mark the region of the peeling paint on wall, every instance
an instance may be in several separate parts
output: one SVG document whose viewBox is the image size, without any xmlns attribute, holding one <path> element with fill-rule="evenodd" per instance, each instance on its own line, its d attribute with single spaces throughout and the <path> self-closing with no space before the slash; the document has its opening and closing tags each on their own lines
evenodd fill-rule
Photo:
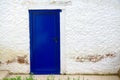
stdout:
<svg viewBox="0 0 120 80">
<path fill-rule="evenodd" d="M 72 1 L 51 1 L 50 4 L 52 5 L 56 5 L 59 6 L 57 5 L 61 6 L 65 6 L 72 5 Z"/>
<path fill-rule="evenodd" d="M 80 56 L 73 57 L 73 59 L 77 62 L 97 62 L 105 58 L 112 58 L 116 57 L 115 53 L 107 53 L 109 54 L 101 55 L 88 55 L 84 57 Z"/>
<path fill-rule="evenodd" d="M 9 48 L 7 48 L 3 47 L 5 48 L 0 48 L 0 70 L 8 70 L 13 73 L 29 73 L 29 65 L 30 67 L 29 62 L 29 55 L 28 57 L 29 54 L 24 51 L 18 50 L 13 50 Z M 27 69 L 22 71 L 23 70 L 20 69 Z M 25 66 L 22 66 L 23 65 Z"/>
</svg>

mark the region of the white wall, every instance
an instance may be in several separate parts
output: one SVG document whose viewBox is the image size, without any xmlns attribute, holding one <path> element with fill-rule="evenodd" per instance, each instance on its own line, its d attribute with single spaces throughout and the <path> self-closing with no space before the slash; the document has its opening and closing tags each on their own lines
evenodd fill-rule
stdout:
<svg viewBox="0 0 120 80">
<path fill-rule="evenodd" d="M 91 0 L 78 0 L 74 2 L 72 6 L 68 6 L 66 10 L 67 11 L 66 18 L 66 45 L 67 63 L 67 73 L 108 73 L 116 73 L 118 70 L 120 66 L 120 61 L 119 63 L 120 57 L 120 21 L 120 1 L 118 0 L 95 0 L 97 1 Z M 82 57 L 81 56 L 85 57 L 85 55 L 98 55 L 96 54 L 104 55 L 109 53 L 115 53 L 116 57 L 112 58 L 105 58 L 96 63 L 90 62 L 75 62 L 74 57 L 78 56 Z"/>
<path fill-rule="evenodd" d="M 78 0 L 70 1 L 73 3 L 67 5 L 67 2 L 63 3 L 54 3 L 54 0 L 48 1 L 50 0 L 40 0 L 42 1 L 34 0 L 25 0 L 27 1 L 22 0 L 18 1 L 16 0 L 12 1 L 8 0 L 1 0 L 0 3 L 0 55 L 0 59 L 3 64 L 0 65 L 0 70 L 4 70 L 6 69 L 12 71 L 10 72 L 19 73 L 29 73 L 29 64 L 19 64 L 17 61 L 17 56 L 19 56 L 28 55 L 27 59 L 29 59 L 29 17 L 28 10 L 31 9 L 44 9 L 51 8 L 63 9 L 63 11 L 61 14 L 61 46 L 62 44 L 61 49 L 62 49 L 61 54 L 62 54 L 61 58 L 62 64 L 61 69 L 62 67 L 62 73 L 74 74 L 81 73 L 100 74 L 104 74 L 117 73 L 117 72 L 120 67 L 120 37 L 120 1 L 118 0 Z M 89 55 L 93 56 L 94 60 L 96 56 L 99 55 L 103 57 L 99 61 L 93 62 L 88 60 Z M 13 60 L 11 59 L 15 58 L 15 60 L 8 64 L 6 64 L 7 59 L 8 60 Z M 82 62 L 78 61 L 76 62 L 77 57 L 82 58 Z M 112 55 L 105 56 L 108 54 L 114 54 Z M 63 0 L 59 0 L 57 1 L 61 1 Z"/>
</svg>

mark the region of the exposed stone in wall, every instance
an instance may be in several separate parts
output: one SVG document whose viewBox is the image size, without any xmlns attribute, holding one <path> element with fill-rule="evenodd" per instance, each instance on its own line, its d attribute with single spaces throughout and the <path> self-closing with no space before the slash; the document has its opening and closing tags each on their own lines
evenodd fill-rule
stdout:
<svg viewBox="0 0 120 80">
<path fill-rule="evenodd" d="M 70 1 L 56 1 L 54 0 L 50 2 L 50 4 L 55 5 L 60 5 L 64 6 L 71 5 L 73 3 Z"/>
<path fill-rule="evenodd" d="M 25 53 L 21 51 L 18 51 L 7 48 L 0 48 L 0 65 L 5 64 L 9 64 L 15 62 L 19 62 L 17 63 L 24 64 L 22 63 L 26 64 L 30 64 L 28 62 L 28 53 Z"/>
<path fill-rule="evenodd" d="M 29 64 L 27 57 L 26 59 L 27 55 L 23 55 L 25 56 L 18 56 L 16 59 L 14 58 L 10 60 L 8 60 L 5 62 L 0 61 L 0 65 L 5 64 L 7 64 L 8 66 L 8 64 L 16 62 L 22 64 Z"/>
<path fill-rule="evenodd" d="M 29 63 L 30 65 L 29 60 L 29 54 L 27 52 L 19 50 L 15 50 L 14 48 L 14 50 L 10 48 L 4 47 L 0 47 L 0 70 L 8 70 L 13 73 L 29 73 L 29 67 L 30 67 Z"/>
<path fill-rule="evenodd" d="M 27 55 L 22 55 L 24 56 L 18 56 L 15 58 L 11 60 L 7 60 L 6 63 L 9 64 L 15 62 L 17 62 L 21 64 L 29 64 L 27 57 Z M 2 61 L 1 60 L 1 62 L 2 62 Z M 4 64 L 4 63 L 3 62 L 3 64 Z"/>
<path fill-rule="evenodd" d="M 27 55 L 23 55 L 25 56 L 18 56 L 17 58 L 17 62 L 21 64 L 25 63 L 26 64 L 30 64 L 28 62 Z"/>
<path fill-rule="evenodd" d="M 7 65 L 16 61 L 15 59 L 11 59 L 13 60 L 8 60 L 6 61 Z M 5 64 L 4 62 L 3 64 Z"/>
<path fill-rule="evenodd" d="M 114 58 L 116 56 L 115 53 L 107 53 L 109 54 L 101 55 L 91 55 L 83 56 L 85 57 L 79 56 L 73 57 L 73 59 L 77 62 L 97 62 L 105 58 Z"/>
<path fill-rule="evenodd" d="M 2 65 L 2 61 L 0 61 L 0 67 Z"/>
</svg>

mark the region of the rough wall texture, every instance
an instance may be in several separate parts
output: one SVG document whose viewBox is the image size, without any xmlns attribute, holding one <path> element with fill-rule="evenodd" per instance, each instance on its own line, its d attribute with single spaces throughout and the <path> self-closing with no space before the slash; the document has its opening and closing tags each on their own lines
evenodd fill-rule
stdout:
<svg viewBox="0 0 120 80">
<path fill-rule="evenodd" d="M 120 57 L 120 21 L 120 5 L 119 7 L 120 1 L 118 0 L 110 0 L 112 1 L 106 0 L 99 0 L 95 1 L 91 0 L 83 0 L 79 1 L 73 2 L 73 6 L 68 6 L 66 10 L 67 12 L 66 19 L 67 17 L 66 22 L 67 26 L 66 27 L 66 45 L 67 63 L 67 69 L 66 67 L 67 73 L 109 73 L 116 73 L 118 70 L 120 66 L 120 61 L 119 63 Z M 91 56 L 96 55 L 103 55 L 108 54 L 111 53 L 116 55 L 116 57 L 112 58 L 108 58 L 104 57 L 98 61 L 96 62 L 76 62 L 74 58 L 73 60 L 73 57 L 79 57 L 77 56 L 84 57 L 91 55 Z M 80 5 L 75 5 L 75 4 L 79 4 Z M 95 58 L 94 56 L 93 58 Z M 83 59 L 84 61 L 84 58 Z"/>
<path fill-rule="evenodd" d="M 64 41 L 65 48 L 64 52 L 65 56 L 65 71 L 63 72 L 70 74 L 82 73 L 99 74 L 104 74 L 117 73 L 120 67 L 120 37 L 120 1 L 118 0 L 77 0 L 65 2 L 54 2 L 54 0 L 48 1 L 50 0 L 43 0 L 39 1 L 35 0 L 25 0 L 27 1 L 21 0 L 20 1 L 16 0 L 12 1 L 8 0 L 1 0 L 0 3 L 0 34 L 0 70 L 4 70 L 6 69 L 12 71 L 10 72 L 19 73 L 29 73 L 29 67 L 30 69 L 29 62 L 29 26 L 28 9 L 35 8 L 40 9 L 38 8 L 43 8 L 43 10 L 46 6 L 50 6 L 52 8 L 59 8 L 64 7 L 66 13 L 65 17 L 64 15 L 66 21 L 65 26 L 61 26 L 61 27 L 65 27 L 64 30 Z M 59 0 L 57 1 L 61 1 L 63 0 Z"/>
</svg>

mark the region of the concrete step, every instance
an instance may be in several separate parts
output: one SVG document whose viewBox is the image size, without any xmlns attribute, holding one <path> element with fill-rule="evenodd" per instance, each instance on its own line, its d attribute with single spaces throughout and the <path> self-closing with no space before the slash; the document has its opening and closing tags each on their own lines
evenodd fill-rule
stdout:
<svg viewBox="0 0 120 80">
<path fill-rule="evenodd" d="M 0 70 L 0 80 L 4 80 L 2 79 L 6 77 L 9 75 L 9 71 L 6 71 Z"/>
</svg>

